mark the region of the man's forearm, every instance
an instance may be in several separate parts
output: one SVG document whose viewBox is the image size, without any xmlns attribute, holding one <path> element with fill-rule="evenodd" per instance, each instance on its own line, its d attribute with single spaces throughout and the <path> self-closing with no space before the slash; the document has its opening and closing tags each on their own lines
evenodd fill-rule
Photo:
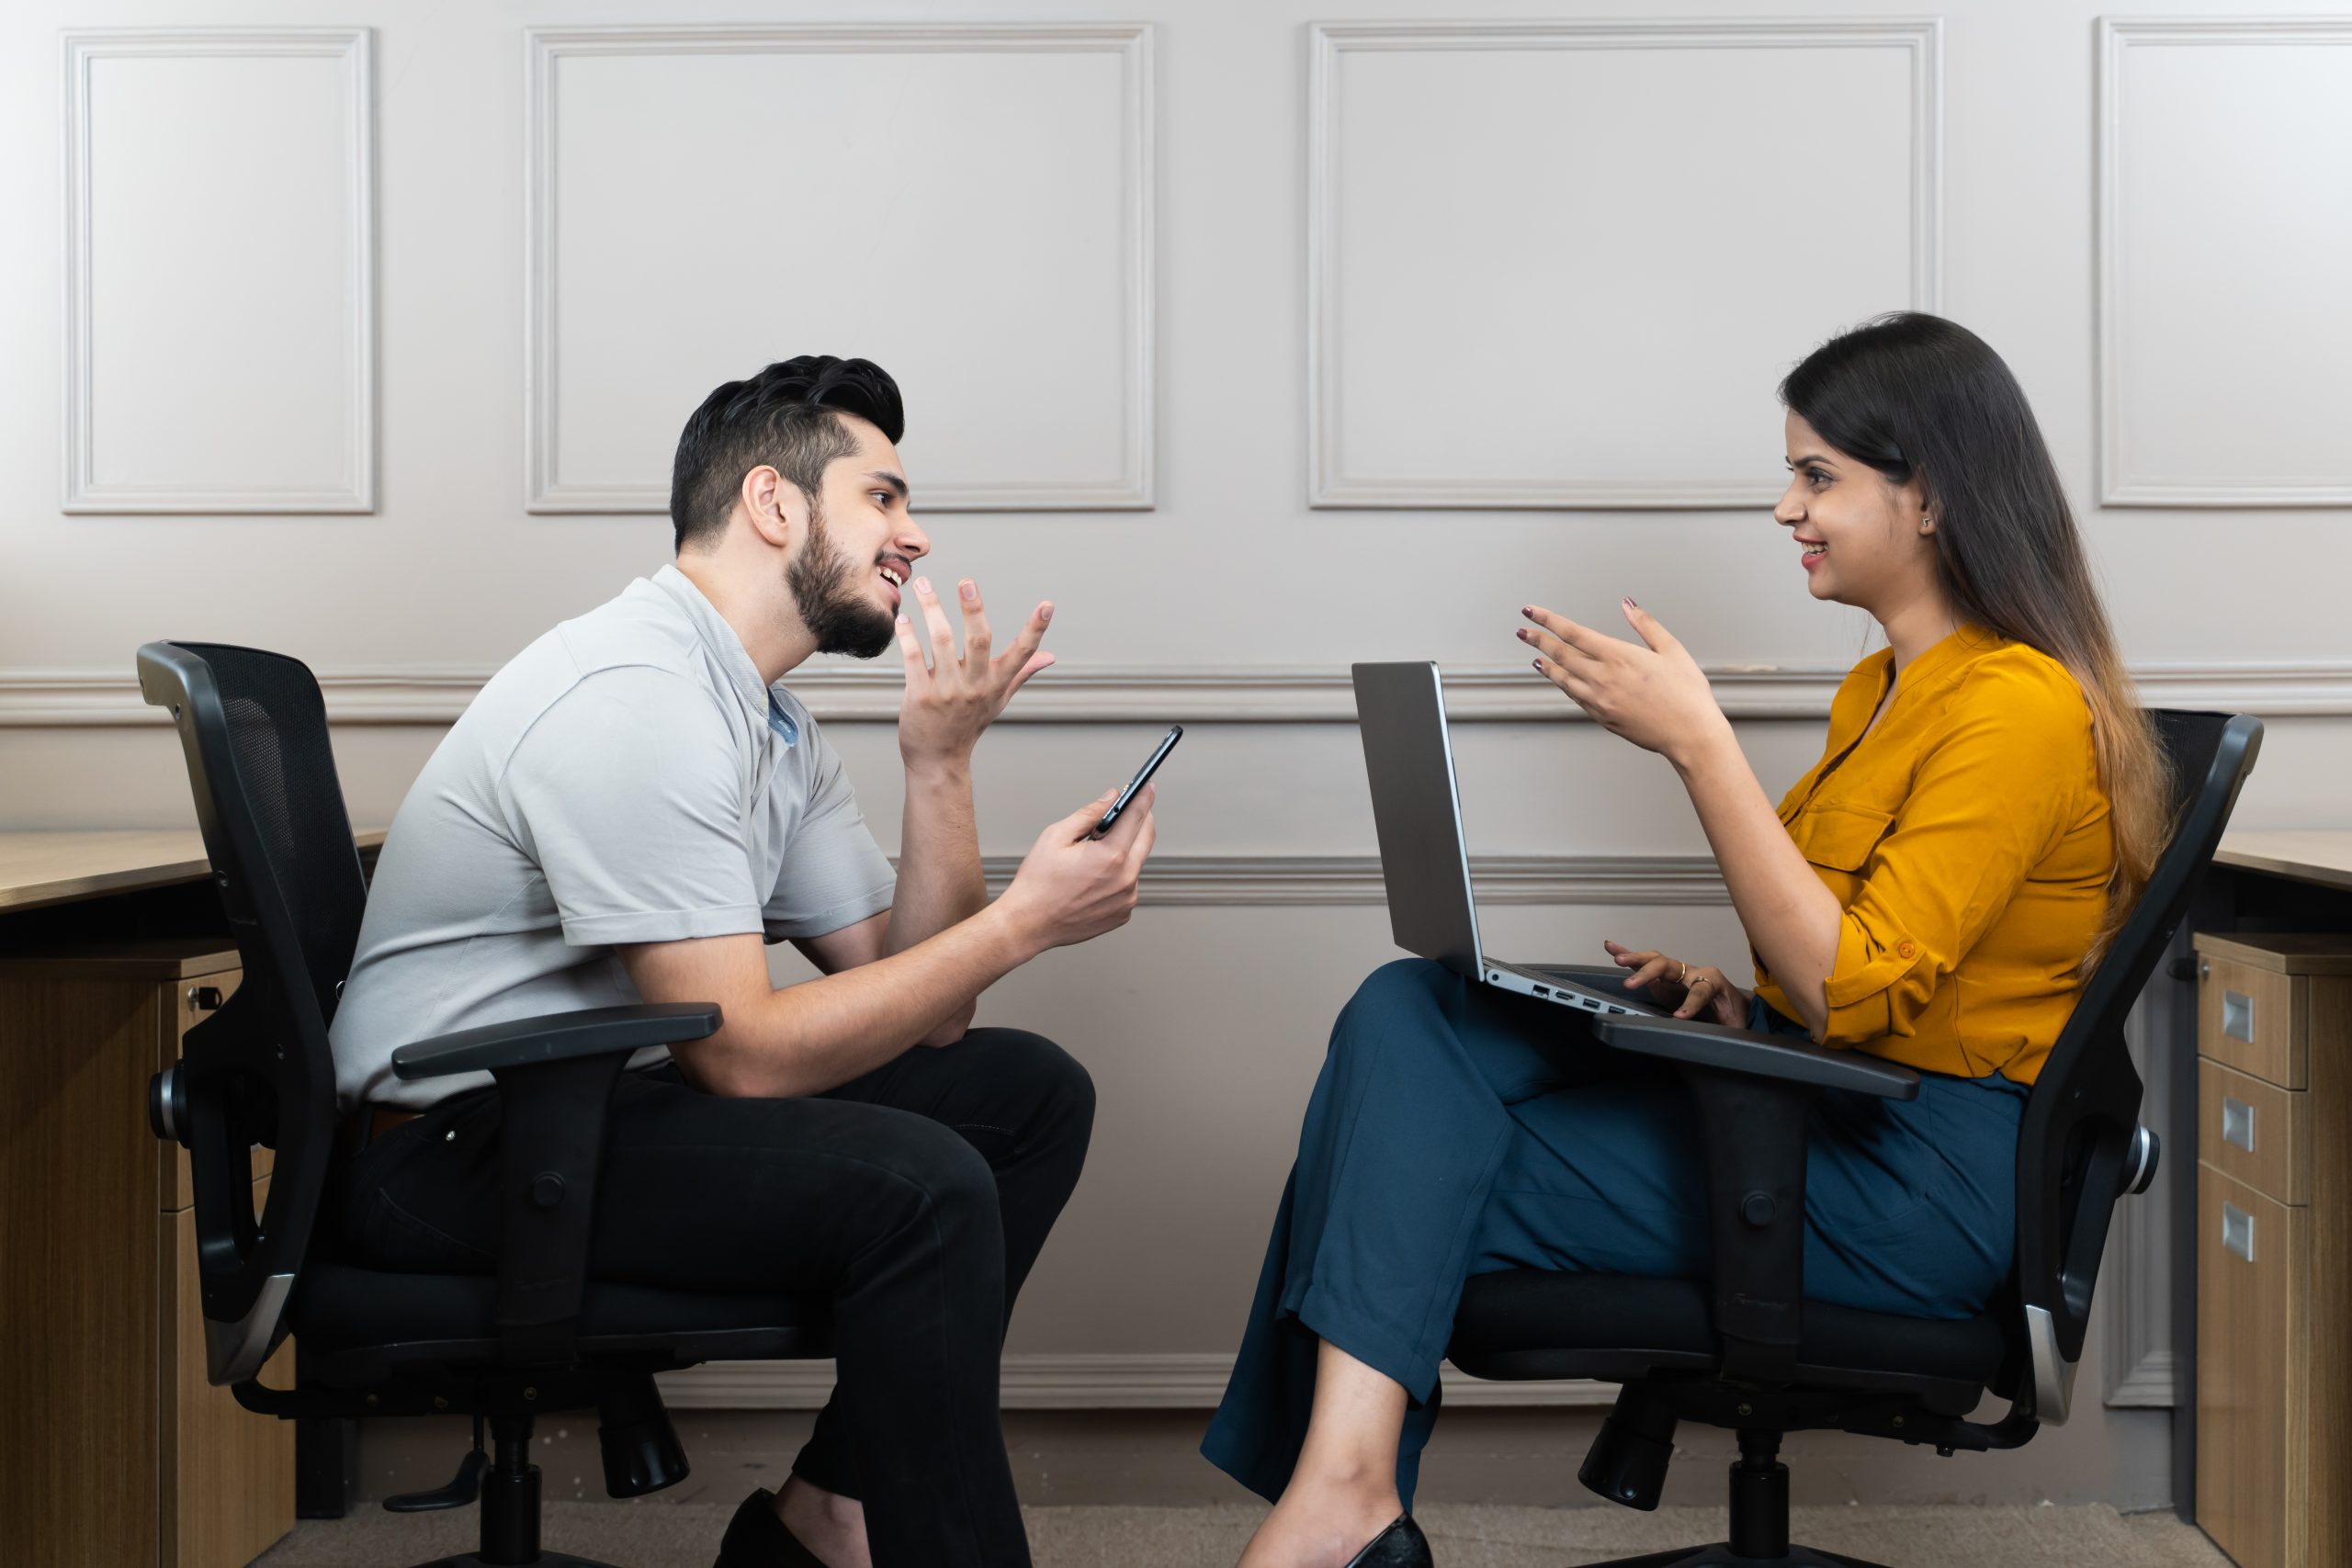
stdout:
<svg viewBox="0 0 2352 1568">
<path fill-rule="evenodd" d="M 1805 1022 L 1817 1032 L 1826 1019 L 1826 979 L 1835 964 L 1840 912 L 1834 895 L 1814 874 L 1784 829 L 1726 724 L 1722 731 L 1674 761 L 1705 830 L 1743 927 L 1762 963 Z"/>
<path fill-rule="evenodd" d="M 725 1003 L 726 1021 L 717 1035 L 673 1050 L 687 1076 L 709 1092 L 742 1097 L 792 1097 L 821 1093 L 888 1063 L 969 1008 L 971 998 L 1036 954 L 1040 945 L 999 903 L 905 951 L 829 976 L 774 990 L 761 986 Z M 674 988 L 693 990 L 694 979 L 681 976 Z"/>
<path fill-rule="evenodd" d="M 978 848 L 969 762 L 966 760 L 954 764 L 930 764 L 908 768 L 899 867 L 886 949 L 892 953 L 904 952 L 979 912 L 988 900 Z"/>
</svg>

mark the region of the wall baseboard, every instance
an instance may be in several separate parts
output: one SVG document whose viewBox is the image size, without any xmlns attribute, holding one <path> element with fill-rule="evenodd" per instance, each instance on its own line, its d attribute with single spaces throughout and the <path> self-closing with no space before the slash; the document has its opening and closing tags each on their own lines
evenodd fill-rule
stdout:
<svg viewBox="0 0 2352 1568">
<path fill-rule="evenodd" d="M 1001 1363 L 1001 1404 L 1005 1409 L 1211 1409 L 1222 1396 L 1234 1362 L 1230 1356 L 1210 1353 L 1007 1355 Z M 664 1402 L 675 1408 L 802 1410 L 821 1408 L 834 1383 L 834 1362 L 828 1360 L 711 1363 L 660 1377 Z M 1605 1407 L 1613 1402 L 1617 1386 L 1586 1380 L 1538 1382 L 1495 1382 L 1471 1379 L 1448 1364 L 1441 1372 L 1444 1403 L 1456 1407 Z"/>
<path fill-rule="evenodd" d="M 1346 666 L 1058 666 L 1023 689 L 1001 723 L 1353 723 L 1355 715 L 1351 677 Z M 2352 660 L 2251 661 L 2149 664 L 2134 671 L 2143 702 L 2157 705 L 2243 712 L 2266 716 L 2352 716 Z M 348 725 L 442 725 L 457 719 L 492 671 L 421 666 L 322 671 L 318 677 L 333 722 Z M 141 704 L 133 677 L 114 671 L 0 670 L 0 728 L 89 728 L 164 723 L 163 712 Z M 1707 670 L 1719 704 L 1735 719 L 1824 719 L 1847 670 L 1829 666 L 1724 664 Z M 1445 674 L 1449 716 L 1456 722 L 1580 721 L 1581 713 L 1521 665 L 1450 667 Z M 896 722 L 902 682 L 898 668 L 827 662 L 797 671 L 789 682 L 822 723 Z"/>
</svg>

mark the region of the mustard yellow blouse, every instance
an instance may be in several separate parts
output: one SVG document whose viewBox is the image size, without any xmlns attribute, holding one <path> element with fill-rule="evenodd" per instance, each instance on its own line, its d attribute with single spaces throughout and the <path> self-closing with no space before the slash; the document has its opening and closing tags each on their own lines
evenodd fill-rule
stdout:
<svg viewBox="0 0 2352 1568">
<path fill-rule="evenodd" d="M 2034 1081 L 2081 988 L 2075 969 L 2101 923 L 2114 857 L 2109 801 L 2098 782 L 2088 707 L 2078 684 L 2059 662 L 2030 648 L 1966 626 L 1915 660 L 1877 726 L 1864 734 L 1888 687 L 1892 650 L 1874 652 L 1851 671 L 1834 697 L 1825 755 L 1784 796 L 1778 814 L 1803 854 L 1844 908 L 1821 1043 L 1860 1049 L 1922 1069 L 1974 1078 L 1998 1071 L 2014 1083 Z M 1787 1017 L 1800 1015 L 1757 960 L 1758 994 Z"/>
</svg>

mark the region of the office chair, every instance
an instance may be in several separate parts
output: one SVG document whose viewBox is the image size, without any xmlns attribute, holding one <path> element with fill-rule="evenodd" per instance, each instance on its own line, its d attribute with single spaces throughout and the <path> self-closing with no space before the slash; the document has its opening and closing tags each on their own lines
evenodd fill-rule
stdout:
<svg viewBox="0 0 2352 1568">
<path fill-rule="evenodd" d="M 528 1461 L 534 1419 L 557 1411 L 597 1409 L 606 1490 L 616 1498 L 651 1493 L 684 1478 L 688 1465 L 653 1382 L 654 1373 L 707 1360 L 817 1358 L 831 1354 L 827 1303 L 775 1296 L 667 1290 L 590 1281 L 585 1273 L 609 1092 L 633 1050 L 707 1037 L 721 1022 L 715 1004 L 651 1004 L 589 1010 L 471 1029 L 400 1047 L 393 1070 L 406 1081 L 488 1070 L 503 1101 L 499 1201 L 503 1231 L 495 1278 L 387 1273 L 341 1260 L 316 1223 L 340 1151 L 328 1028 L 355 950 L 366 892 L 315 680 L 300 660 L 260 650 L 215 644 L 153 642 L 137 654 L 143 699 L 169 709 L 181 739 L 205 847 L 244 970 L 241 988 L 187 1037 L 181 1061 L 151 1083 L 149 1114 L 156 1134 L 190 1151 L 209 1377 L 248 1409 L 283 1418 L 471 1414 L 475 1443 L 449 1486 L 386 1501 L 397 1512 L 481 1505 L 480 1550 L 425 1568 L 537 1564 L 549 1568 L 604 1568 L 585 1559 L 539 1550 L 539 1470 Z M 289 1331 L 302 1346 L 302 1387 L 263 1388 L 254 1373 Z M 251 1145 L 276 1150 L 264 1210 L 252 1213 Z"/>
<path fill-rule="evenodd" d="M 2135 908 L 2082 994 L 2030 1094 L 2019 1134 L 2014 1270 L 1984 1314 L 1955 1321 L 1909 1320 L 1803 1298 L 1806 1105 L 1825 1087 L 1906 1100 L 1917 1095 L 1917 1074 L 1875 1056 L 1691 1021 L 1606 1017 L 1591 1026 L 1607 1046 L 1671 1061 L 1692 1094 L 1706 1162 L 1713 1267 L 1708 1281 L 1526 1270 L 1473 1277 L 1456 1315 L 1448 1357 L 1465 1372 L 1485 1379 L 1593 1378 L 1623 1384 L 1577 1476 L 1589 1490 L 1633 1508 L 1657 1507 L 1679 1419 L 1736 1429 L 1741 1457 L 1730 1468 L 1730 1534 L 1724 1543 L 1625 1559 L 1609 1568 L 1758 1563 L 1874 1565 L 1789 1542 L 1788 1469 L 1775 1456 L 1787 1431 L 1832 1428 L 1954 1451 L 2018 1448 L 2042 1425 L 2064 1422 L 2113 1202 L 2149 1187 L 2160 1151 L 2155 1134 L 2136 1122 L 2143 1090 L 2123 1040 L 2125 1018 L 2182 918 L 2258 751 L 2262 725 L 2251 716 L 2153 711 L 2174 773 L 2176 827 Z M 1989 1426 L 1967 1419 L 1986 1390 L 2011 1403 L 2007 1416 Z"/>
</svg>

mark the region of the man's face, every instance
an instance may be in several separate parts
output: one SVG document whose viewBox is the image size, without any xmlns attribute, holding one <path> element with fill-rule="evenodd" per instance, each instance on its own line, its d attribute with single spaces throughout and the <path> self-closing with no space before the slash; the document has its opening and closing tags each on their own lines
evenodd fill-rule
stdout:
<svg viewBox="0 0 2352 1568">
<path fill-rule="evenodd" d="M 908 513 L 908 488 L 893 444 L 870 422 L 843 414 L 840 423 L 857 441 L 859 449 L 829 464 L 801 540 L 786 559 L 786 583 L 802 619 L 817 640 L 818 652 L 843 652 L 861 659 L 876 657 L 892 646 L 903 586 L 911 575 L 912 562 L 929 552 L 929 540 Z"/>
</svg>

